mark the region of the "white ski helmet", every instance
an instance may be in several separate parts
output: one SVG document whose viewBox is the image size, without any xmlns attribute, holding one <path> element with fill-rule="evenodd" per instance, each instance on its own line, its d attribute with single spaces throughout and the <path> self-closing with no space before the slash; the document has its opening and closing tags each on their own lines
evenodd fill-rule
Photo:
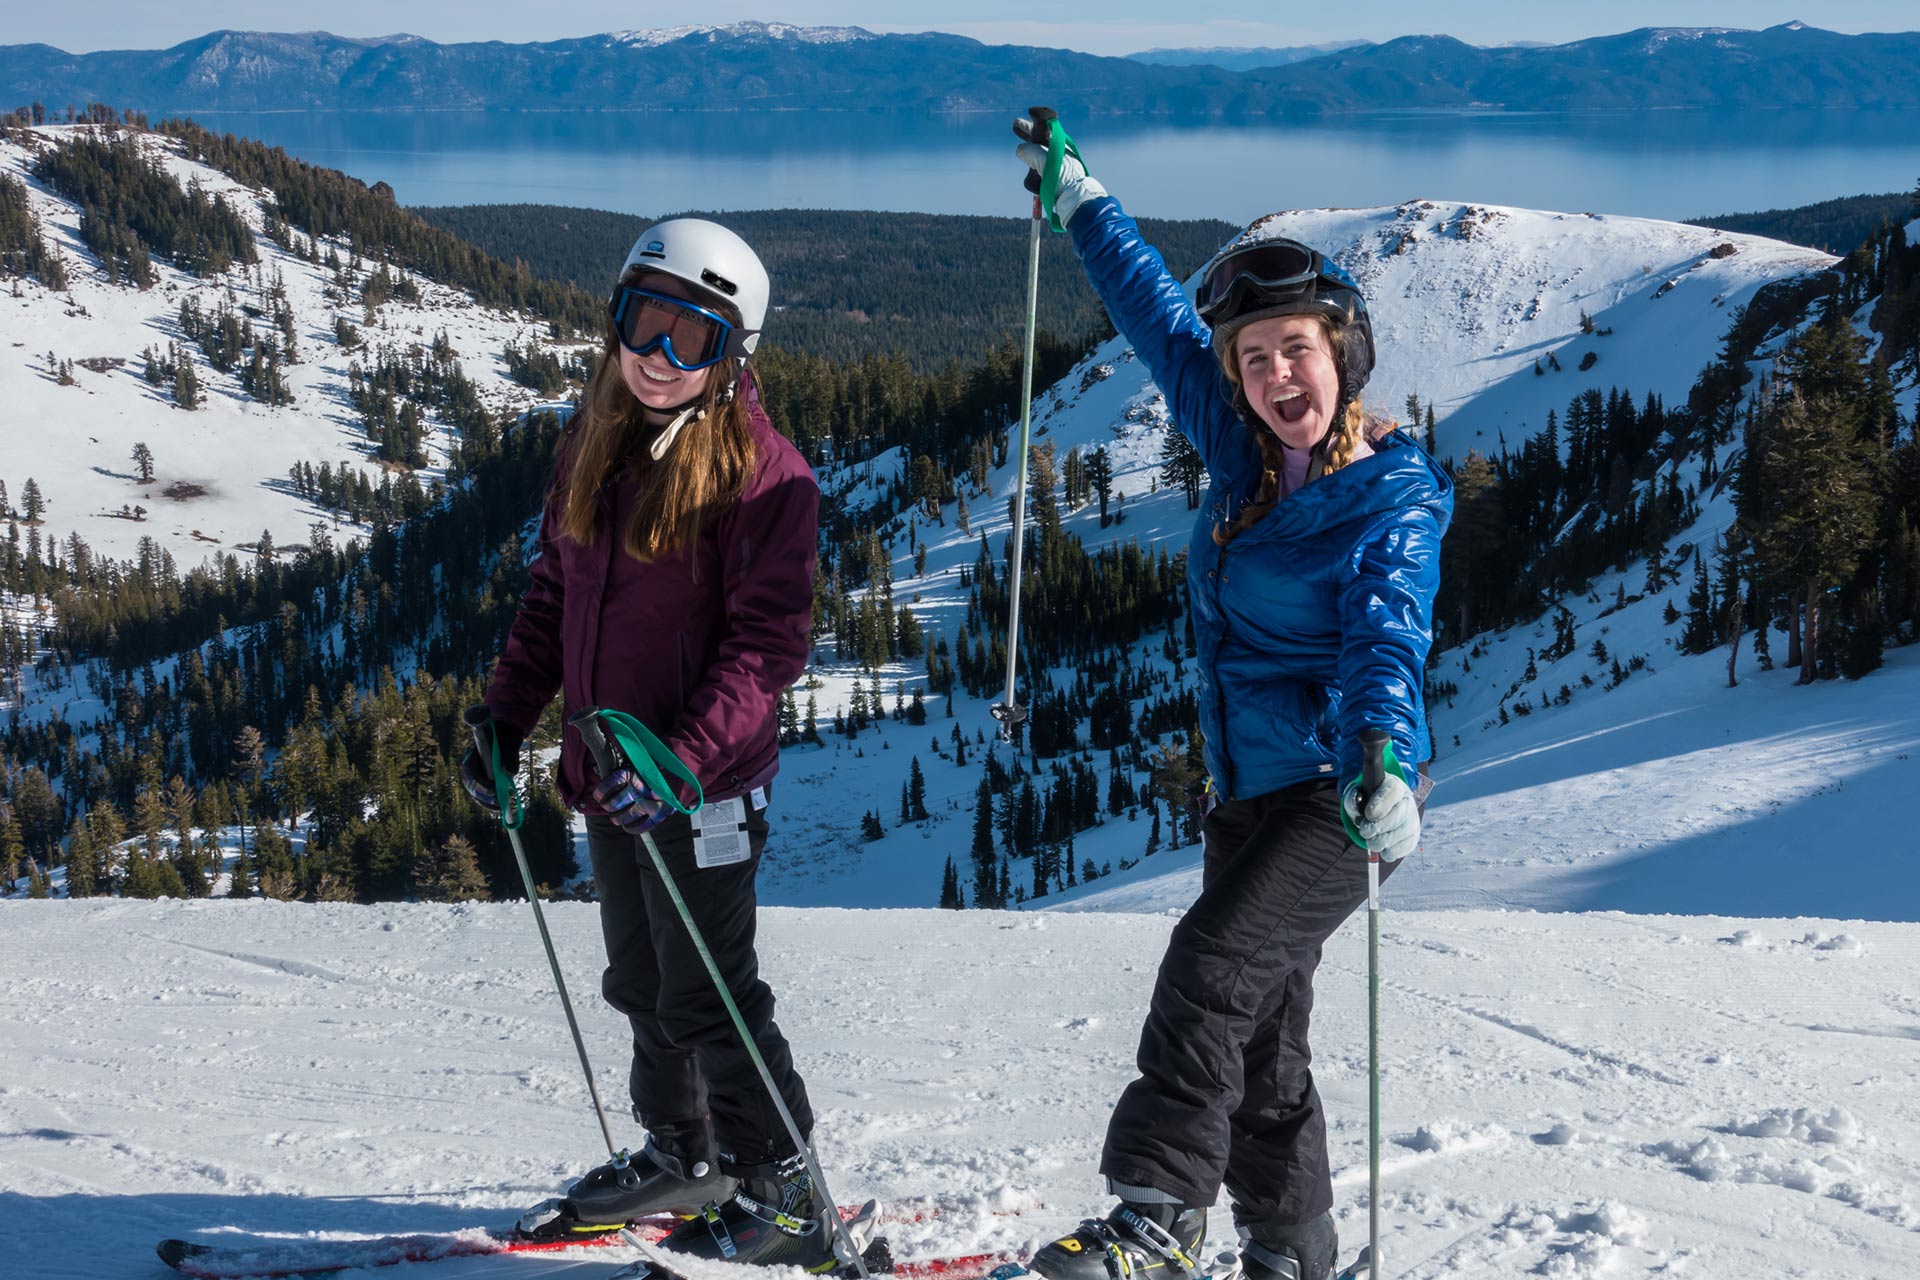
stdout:
<svg viewBox="0 0 1920 1280">
<path fill-rule="evenodd" d="M 758 344 L 758 331 L 763 327 L 770 297 L 770 279 L 758 256 L 736 233 L 714 222 L 696 218 L 673 218 L 648 227 L 631 248 L 615 282 L 636 266 L 676 277 L 706 296 L 725 303 L 740 315 L 740 329 L 750 332 L 741 345 L 749 355 Z"/>
</svg>

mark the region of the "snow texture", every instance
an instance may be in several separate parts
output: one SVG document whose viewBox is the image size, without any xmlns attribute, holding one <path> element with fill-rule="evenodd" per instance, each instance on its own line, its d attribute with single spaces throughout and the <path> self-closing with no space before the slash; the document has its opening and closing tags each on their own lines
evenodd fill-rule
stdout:
<svg viewBox="0 0 1920 1280">
<path fill-rule="evenodd" d="M 335 906 L 97 901 L 0 904 L 0 1250 L 12 1275 L 58 1280 L 165 1275 L 150 1248 L 165 1235 L 238 1245 L 501 1225 L 595 1161 L 600 1137 L 525 904 Z M 1920 1273 L 1920 1011 L 1912 989 L 1920 937 L 1911 925 L 1847 924 L 1859 952 L 1725 945 L 1736 930 L 1798 938 L 1807 921 L 1495 911 L 1405 912 L 1390 902 L 1382 938 L 1384 1256 L 1394 1277 L 1812 1277 L 1881 1280 Z M 879 1196 L 900 1258 L 1031 1248 L 1108 1203 L 1094 1170 L 1108 1109 L 1124 1083 L 1170 916 L 772 908 L 763 914 L 763 960 L 819 1114 L 819 1151 L 840 1201 Z M 1329 1110 L 1338 1224 L 1348 1254 L 1367 1236 L 1365 929 L 1353 923 L 1332 938 L 1317 982 L 1315 1075 Z M 559 902 L 546 911 L 608 1104 L 619 1111 L 629 1040 L 621 1019 L 592 995 L 601 960 L 595 908 Z M 605 1277 L 633 1255 L 613 1248 L 580 1259 L 472 1257 L 376 1274 L 443 1277 Z M 1226 1213 L 1212 1222 L 1210 1250 L 1233 1246 Z M 637 1143 L 640 1132 L 619 1113 L 616 1138 Z"/>
</svg>

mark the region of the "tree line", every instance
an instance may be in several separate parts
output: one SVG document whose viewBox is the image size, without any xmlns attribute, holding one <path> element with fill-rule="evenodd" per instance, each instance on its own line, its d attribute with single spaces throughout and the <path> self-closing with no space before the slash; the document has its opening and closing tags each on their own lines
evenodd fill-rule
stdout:
<svg viewBox="0 0 1920 1280">
<path fill-rule="evenodd" d="M 871 357 L 898 356 L 921 376 L 934 376 L 951 365 L 975 366 L 1004 335 L 1024 327 L 1028 238 L 1025 218 L 891 212 L 783 209 L 663 214 L 712 218 L 742 235 L 767 265 L 774 292 L 763 341 L 793 354 L 849 365 Z M 611 292 L 614 272 L 639 234 L 657 218 L 565 206 L 514 204 L 414 209 L 423 219 L 507 262 L 522 264 L 539 279 L 567 281 L 600 298 Z M 1043 238 L 1038 326 L 1081 346 L 1112 331 L 1064 235 Z M 1141 219 L 1142 229 L 1180 279 L 1193 272 L 1239 230 L 1224 221 Z M 1025 197 L 1010 183 L 1008 208 L 1017 211 Z"/>
</svg>

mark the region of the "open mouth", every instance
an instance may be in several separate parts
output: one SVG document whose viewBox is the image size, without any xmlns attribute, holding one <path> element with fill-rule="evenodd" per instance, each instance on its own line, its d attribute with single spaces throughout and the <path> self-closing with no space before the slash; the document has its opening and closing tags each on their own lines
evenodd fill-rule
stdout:
<svg viewBox="0 0 1920 1280">
<path fill-rule="evenodd" d="M 642 364 L 637 366 L 642 374 L 648 381 L 658 384 L 671 384 L 679 380 L 673 376 L 658 373 Z"/>
<path fill-rule="evenodd" d="M 1281 392 L 1272 399 L 1271 404 L 1283 422 L 1297 423 L 1305 417 L 1310 408 L 1310 399 L 1302 389 L 1291 388 Z"/>
</svg>

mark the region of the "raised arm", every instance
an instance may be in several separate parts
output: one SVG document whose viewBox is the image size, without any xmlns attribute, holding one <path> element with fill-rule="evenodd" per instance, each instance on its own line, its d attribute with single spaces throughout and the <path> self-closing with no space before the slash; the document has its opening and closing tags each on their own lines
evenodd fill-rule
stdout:
<svg viewBox="0 0 1920 1280">
<path fill-rule="evenodd" d="M 1232 393 L 1213 352 L 1211 336 L 1157 250 L 1144 239 L 1136 223 L 1088 172 L 1075 147 L 1060 157 L 1053 191 L 1038 176 L 1052 164 L 1046 143 L 1058 122 L 1024 119 L 1014 126 L 1017 135 L 1028 139 L 1017 152 L 1033 171 L 1028 185 L 1045 201 L 1051 195 L 1054 225 L 1065 226 L 1090 281 L 1118 331 L 1125 336 L 1165 396 L 1175 424 L 1194 445 L 1210 472 L 1232 472 L 1244 461 L 1245 438 L 1232 405 Z"/>
</svg>

